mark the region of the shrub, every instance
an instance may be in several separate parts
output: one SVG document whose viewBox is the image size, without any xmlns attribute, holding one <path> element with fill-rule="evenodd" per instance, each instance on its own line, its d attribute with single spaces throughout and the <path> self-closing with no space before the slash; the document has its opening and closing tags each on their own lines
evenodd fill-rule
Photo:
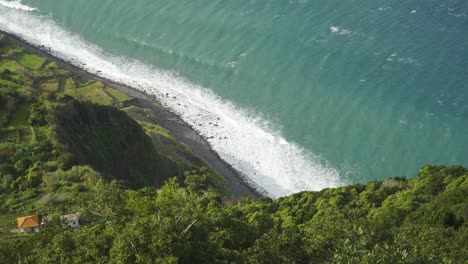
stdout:
<svg viewBox="0 0 468 264">
<path fill-rule="evenodd" d="M 29 121 L 31 125 L 36 126 L 42 126 L 47 124 L 47 110 L 45 106 L 43 104 L 39 103 L 34 103 L 30 106 L 29 113 Z"/>
</svg>

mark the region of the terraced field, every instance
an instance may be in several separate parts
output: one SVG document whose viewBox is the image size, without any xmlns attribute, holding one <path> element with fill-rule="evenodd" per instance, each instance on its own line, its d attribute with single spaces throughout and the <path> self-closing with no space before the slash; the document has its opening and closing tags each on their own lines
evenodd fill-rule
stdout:
<svg viewBox="0 0 468 264">
<path fill-rule="evenodd" d="M 20 47 L 12 44 L 2 35 L 0 35 L 0 96 L 8 96 L 9 94 L 20 95 L 20 99 L 10 104 L 12 114 L 8 114 L 7 111 L 0 111 L 0 116 L 4 115 L 0 122 L 0 141 L 5 142 L 13 142 L 17 141 L 26 142 L 34 142 L 37 138 L 37 134 L 42 132 L 34 129 L 28 121 L 29 110 L 31 98 L 33 94 L 37 95 L 42 94 L 68 95 L 84 101 L 90 101 L 97 104 L 117 106 L 121 103 L 132 99 L 120 91 L 107 87 L 100 82 L 80 77 L 58 67 L 56 63 L 47 59 L 31 53 Z M 0 109 L 6 106 L 6 102 Z"/>
<path fill-rule="evenodd" d="M 80 101 L 109 106 L 122 110 L 139 124 L 150 138 L 153 145 L 160 155 L 183 171 L 206 166 L 206 163 L 194 155 L 189 147 L 175 140 L 169 131 L 159 125 L 157 117 L 152 110 L 143 107 L 133 98 L 98 81 L 85 78 L 60 67 L 56 62 L 29 52 L 25 49 L 11 43 L 9 39 L 0 34 L 0 158 L 14 155 L 8 152 L 13 144 L 26 159 L 30 155 L 38 155 L 37 159 L 45 161 L 39 156 L 52 150 L 44 143 L 51 141 L 52 126 L 48 123 L 37 125 L 31 120 L 32 110 L 38 103 L 46 108 L 50 116 L 54 108 L 51 98 L 62 98 L 70 96 Z M 0 216 L 0 239 L 12 236 L 9 232 L 16 227 L 16 217 L 36 213 L 44 213 L 50 208 L 60 209 L 67 212 L 72 212 L 75 208 L 69 208 L 64 203 L 68 198 L 69 194 L 80 188 L 79 184 L 74 183 L 57 191 L 55 195 L 50 196 L 49 191 L 40 186 L 34 188 L 22 187 L 18 180 L 9 176 L 7 168 L 5 175 L 0 170 L 0 199 L 4 209 L 9 208 Z M 9 165 L 19 171 L 25 171 L 25 175 L 17 175 L 32 183 L 35 177 L 43 177 L 47 172 L 43 171 L 33 164 L 17 164 L 13 162 Z M 222 178 L 213 171 L 210 175 L 210 181 L 221 190 L 227 193 Z M 22 190 L 16 194 L 1 193 L 9 188 Z M 53 162 L 44 166 L 58 166 Z M 51 155 L 59 155 L 55 149 Z"/>
</svg>

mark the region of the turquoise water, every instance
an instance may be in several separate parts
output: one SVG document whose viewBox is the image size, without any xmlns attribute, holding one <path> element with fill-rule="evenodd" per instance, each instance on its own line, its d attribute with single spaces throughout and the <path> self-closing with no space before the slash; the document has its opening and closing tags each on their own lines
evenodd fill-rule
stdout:
<svg viewBox="0 0 468 264">
<path fill-rule="evenodd" d="M 177 112 L 184 112 L 187 121 L 194 125 L 218 115 L 227 129 L 218 131 L 211 141 L 216 151 L 255 182 L 274 195 L 281 195 L 305 189 L 316 189 L 348 183 L 364 182 L 394 176 L 413 177 L 423 164 L 468 164 L 468 2 L 451 0 L 386 1 L 374 0 L 347 1 L 329 0 L 250 1 L 182 0 L 108 0 L 104 1 L 68 0 L 28 0 L 21 3 L 38 10 L 22 8 L 0 7 L 0 15 L 10 20 L 0 21 L 0 28 L 17 33 L 37 34 L 37 42 L 44 41 L 59 50 L 59 44 L 49 39 L 77 37 L 92 48 L 80 47 L 91 52 L 99 52 L 101 58 L 113 57 L 113 65 L 123 71 L 130 70 L 125 62 L 143 64 L 162 75 L 182 81 L 150 81 L 155 86 L 167 86 L 188 96 L 186 101 L 168 102 Z M 18 24 L 38 18 L 50 22 L 52 30 L 23 28 Z M 204 107 L 202 115 L 191 107 L 201 102 L 190 102 L 192 91 L 204 100 L 216 100 Z M 204 122 L 200 133 L 210 136 L 210 132 Z M 178 104 L 187 105 L 185 109 L 176 109 Z M 23 16 L 24 20 L 13 21 L 16 17 Z M 196 119 L 192 112 L 205 118 Z M 276 186 L 269 186 L 269 181 L 276 182 Z M 257 143 L 271 136 L 271 140 Z"/>
</svg>

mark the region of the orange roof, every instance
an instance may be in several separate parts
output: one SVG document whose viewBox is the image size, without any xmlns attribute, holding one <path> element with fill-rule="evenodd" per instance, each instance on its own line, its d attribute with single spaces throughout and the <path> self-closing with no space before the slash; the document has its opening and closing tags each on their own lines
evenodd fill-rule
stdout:
<svg viewBox="0 0 468 264">
<path fill-rule="evenodd" d="M 28 216 L 17 218 L 18 228 L 28 228 L 35 227 L 39 226 L 39 219 L 37 215 L 31 215 L 33 216 Z"/>
</svg>

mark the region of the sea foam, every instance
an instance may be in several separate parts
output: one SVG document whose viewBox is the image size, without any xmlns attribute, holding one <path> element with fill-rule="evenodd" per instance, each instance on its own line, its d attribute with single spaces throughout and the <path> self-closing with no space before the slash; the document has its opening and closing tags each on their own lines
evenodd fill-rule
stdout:
<svg viewBox="0 0 468 264">
<path fill-rule="evenodd" d="M 2 5 L 2 6 L 14 9 L 26 11 L 33 11 L 38 9 L 34 8 L 33 8 L 26 5 L 22 4 L 20 0 L 14 1 L 10 1 L 0 0 L 0 5 Z"/>
<path fill-rule="evenodd" d="M 139 61 L 113 55 L 86 41 L 76 34 L 66 31 L 53 22 L 49 17 L 0 6 L 0 29 L 12 33 L 33 44 L 50 48 L 53 55 L 72 62 L 80 68 L 118 82 L 124 83 L 153 95 L 165 106 L 174 112 L 206 138 L 216 152 L 255 185 L 260 186 L 270 197 L 278 197 L 305 190 L 318 190 L 329 187 L 335 187 L 345 183 L 337 171 L 325 159 L 295 144 L 284 139 L 276 125 L 257 113 L 239 108 L 231 102 L 224 100 L 210 90 L 193 84 L 173 72 L 160 70 Z"/>
</svg>

